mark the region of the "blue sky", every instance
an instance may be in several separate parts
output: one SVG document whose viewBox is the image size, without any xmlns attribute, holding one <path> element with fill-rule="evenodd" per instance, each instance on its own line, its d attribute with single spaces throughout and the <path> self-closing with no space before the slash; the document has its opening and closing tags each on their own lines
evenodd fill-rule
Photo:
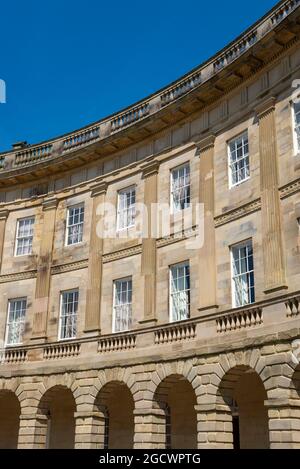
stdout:
<svg viewBox="0 0 300 469">
<path fill-rule="evenodd" d="M 115 112 L 165 86 L 204 61 L 221 49 L 274 6 L 277 0 L 254 0 L 250 3 L 237 0 L 216 0 L 207 3 L 199 0 L 161 0 L 141 1 L 53 0 L 46 2 L 34 0 L 17 0 L 10 2 L 2 2 L 1 9 L 0 46 L 0 79 L 5 80 L 7 88 L 7 104 L 0 104 L 0 151 L 9 150 L 12 143 L 23 140 L 34 143 L 74 130 Z"/>
</svg>

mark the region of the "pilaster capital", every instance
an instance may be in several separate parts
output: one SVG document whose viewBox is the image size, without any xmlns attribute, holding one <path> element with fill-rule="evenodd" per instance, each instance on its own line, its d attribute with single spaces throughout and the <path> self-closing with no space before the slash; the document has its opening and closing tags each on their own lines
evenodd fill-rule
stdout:
<svg viewBox="0 0 300 469">
<path fill-rule="evenodd" d="M 8 218 L 9 212 L 7 209 L 2 209 L 4 210 L 0 210 L 0 221 L 2 220 L 6 220 Z"/>
<path fill-rule="evenodd" d="M 277 101 L 276 97 L 272 96 L 273 97 L 270 97 L 261 103 L 255 108 L 255 112 L 256 112 L 258 118 L 260 119 L 264 117 L 275 110 L 276 101 Z"/>
<path fill-rule="evenodd" d="M 210 134 L 201 140 L 197 142 L 196 143 L 197 148 L 200 152 L 201 153 L 208 150 L 212 148 L 214 148 L 215 140 L 216 138 L 214 134 Z"/>
<path fill-rule="evenodd" d="M 146 178 L 151 176 L 155 174 L 158 174 L 160 163 L 158 160 L 151 160 L 141 165 L 142 175 L 143 178 Z"/>
<path fill-rule="evenodd" d="M 42 201 L 42 205 L 43 211 L 45 211 L 55 209 L 56 209 L 58 204 L 58 200 L 55 198 L 51 198 L 47 199 L 44 199 L 43 203 Z"/>
<path fill-rule="evenodd" d="M 90 187 L 91 191 L 91 197 L 95 197 L 101 195 L 105 195 L 107 191 L 108 183 L 105 181 L 101 181 L 99 182 L 94 184 Z"/>
</svg>

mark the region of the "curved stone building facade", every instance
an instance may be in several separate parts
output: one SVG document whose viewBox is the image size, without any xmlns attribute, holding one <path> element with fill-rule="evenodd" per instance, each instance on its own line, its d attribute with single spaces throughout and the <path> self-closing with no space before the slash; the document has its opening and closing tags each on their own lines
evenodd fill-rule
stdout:
<svg viewBox="0 0 300 469">
<path fill-rule="evenodd" d="M 0 255 L 0 339 L 3 343 L 0 368 L 0 448 L 43 448 L 300 448 L 300 368 L 299 364 L 300 238 L 300 108 L 297 90 L 300 73 L 300 0 L 281 1 L 274 9 L 215 57 L 164 89 L 117 114 L 71 134 L 36 145 L 16 144 L 11 151 L 0 154 Z M 168 233 L 158 229 L 148 237 L 140 231 L 158 219 L 170 228 Z"/>
</svg>

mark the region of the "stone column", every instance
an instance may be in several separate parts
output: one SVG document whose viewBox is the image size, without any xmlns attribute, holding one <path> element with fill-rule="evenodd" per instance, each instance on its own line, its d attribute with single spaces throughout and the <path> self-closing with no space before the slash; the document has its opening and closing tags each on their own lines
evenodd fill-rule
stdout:
<svg viewBox="0 0 300 469">
<path fill-rule="evenodd" d="M 200 405 L 196 405 L 195 408 L 197 415 L 197 425 L 198 445 L 198 449 L 233 449 L 233 435 L 232 414 L 230 409 L 228 406 L 219 404 L 202 404 Z"/>
<path fill-rule="evenodd" d="M 102 272 L 103 233 L 104 223 L 104 214 L 103 209 L 105 201 L 105 197 L 108 183 L 103 182 L 94 185 L 91 189 L 91 197 L 93 198 L 92 221 L 90 232 L 90 245 L 88 269 L 86 306 L 85 321 L 85 333 L 92 335 L 96 335 L 100 333 L 100 310 L 101 294 Z"/>
<path fill-rule="evenodd" d="M 48 420 L 46 415 L 38 414 L 27 414 L 20 416 L 20 422 L 18 442 L 18 449 L 46 449 L 47 428 L 47 424 Z"/>
<path fill-rule="evenodd" d="M 152 210 L 152 204 L 157 204 L 157 182 L 159 167 L 159 161 L 150 161 L 142 166 L 144 182 L 144 204 L 147 211 L 147 217 L 148 238 L 143 238 L 142 243 L 141 272 L 144 283 L 144 315 L 143 320 L 139 323 L 150 325 L 154 325 L 156 321 L 156 239 L 152 234 L 152 223 L 156 223 L 156 214 Z"/>
<path fill-rule="evenodd" d="M 214 207 L 214 150 L 215 136 L 211 135 L 202 140 L 197 145 L 200 155 L 199 170 L 200 174 L 199 185 L 199 203 L 204 205 L 204 216 L 203 220 L 204 226 L 204 243 L 199 252 L 199 310 L 203 311 L 217 307 L 216 292 L 216 265 L 215 242 Z"/>
<path fill-rule="evenodd" d="M 47 332 L 48 305 L 49 303 L 50 285 L 52 258 L 53 243 L 55 228 L 55 223 L 57 200 L 53 198 L 43 201 L 43 211 L 44 213 L 43 226 L 40 247 L 40 251 L 37 266 L 37 274 L 35 294 L 32 339 L 35 340 L 45 340 Z"/>
<path fill-rule="evenodd" d="M 102 412 L 94 411 L 87 412 L 82 411 L 80 412 L 76 412 L 74 416 L 75 416 L 75 449 L 104 449 L 105 417 Z"/>
<path fill-rule="evenodd" d="M 263 248 L 265 288 L 265 293 L 269 293 L 275 291 L 286 288 L 285 264 L 282 235 L 281 217 L 280 198 L 278 188 L 278 164 L 277 141 L 275 119 L 275 98 L 270 98 L 256 109 L 259 121 L 259 140 L 260 162 L 261 200 Z"/>
<path fill-rule="evenodd" d="M 4 244 L 5 235 L 6 221 L 9 213 L 8 210 L 1 210 L 0 213 L 0 267 L 1 269 Z"/>
<path fill-rule="evenodd" d="M 284 399 L 277 398 L 279 399 L 272 399 L 265 401 L 265 405 L 268 409 L 269 425 L 269 429 L 270 449 L 300 449 L 300 399 L 294 400 L 282 398 Z"/>
<path fill-rule="evenodd" d="M 146 408 L 146 409 L 140 408 L 142 409 L 134 409 L 134 423 L 135 427 L 134 434 L 134 449 L 165 449 L 166 442 L 165 423 L 165 412 L 161 409 Z"/>
</svg>

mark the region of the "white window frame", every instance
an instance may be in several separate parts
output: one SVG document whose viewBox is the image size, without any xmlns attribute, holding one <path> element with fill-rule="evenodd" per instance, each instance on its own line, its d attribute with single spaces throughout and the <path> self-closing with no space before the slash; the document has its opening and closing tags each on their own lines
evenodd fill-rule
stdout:
<svg viewBox="0 0 300 469">
<path fill-rule="evenodd" d="M 17 257 L 30 255 L 32 254 L 33 246 L 34 228 L 35 220 L 35 216 L 30 216 L 28 217 L 24 217 L 17 220 L 16 233 L 15 243 L 14 256 Z M 27 220 L 33 221 L 32 222 L 32 234 L 27 236 L 20 236 L 19 233 L 20 227 L 20 223 Z M 23 240 L 25 239 L 31 239 L 31 243 L 30 244 L 31 248 L 29 252 L 23 253 L 18 254 L 19 241 Z"/>
<path fill-rule="evenodd" d="M 190 277 L 190 265 L 189 261 L 182 261 L 184 262 L 177 263 L 169 266 L 169 322 L 171 323 L 186 320 L 190 318 L 190 304 L 191 298 Z M 180 268 L 183 267 L 188 267 L 189 273 L 189 288 L 187 288 L 183 290 L 178 290 L 177 293 L 182 292 L 188 292 L 188 299 L 189 299 L 187 311 L 187 316 L 181 319 L 177 319 L 174 315 L 173 302 L 173 296 L 174 294 L 172 285 L 173 273 L 172 273 L 174 268 Z"/>
<path fill-rule="evenodd" d="M 59 321 L 58 340 L 61 341 L 74 340 L 77 336 L 78 317 L 79 301 L 79 290 L 80 289 L 76 288 L 74 289 L 61 291 L 60 294 L 60 308 Z M 76 313 L 72 312 L 71 314 L 65 314 L 64 316 L 76 317 L 75 318 L 75 335 L 73 335 L 69 337 L 62 337 L 62 332 L 63 326 L 62 322 L 63 314 L 63 301 L 64 295 L 70 294 L 74 294 L 77 293 L 77 308 Z M 75 304 L 74 300 L 72 303 Z"/>
<path fill-rule="evenodd" d="M 18 346 L 22 344 L 23 342 L 23 338 L 24 334 L 26 317 L 27 307 L 27 298 L 25 297 L 21 297 L 19 298 L 13 298 L 8 300 L 7 315 L 6 323 L 5 340 L 5 346 L 12 347 Z M 14 321 L 10 321 L 11 307 L 12 304 L 17 302 L 25 302 L 25 308 L 22 308 L 23 313 L 23 317 L 22 321 L 18 321 L 21 325 L 19 335 L 20 340 L 17 342 L 8 342 L 9 332 L 10 327 L 13 322 Z"/>
<path fill-rule="evenodd" d="M 132 276 L 127 277 L 114 280 L 113 285 L 113 307 L 112 328 L 112 332 L 115 333 L 121 333 L 130 330 L 132 326 L 132 301 L 133 287 L 133 283 Z M 127 303 L 116 304 L 117 295 L 116 297 L 117 289 L 117 285 L 123 282 L 127 282 L 127 283 L 131 282 L 131 289 L 130 291 L 127 287 L 127 298 L 129 290 L 131 293 L 131 302 L 128 301 Z M 129 312 L 129 315 L 127 321 L 127 327 L 121 330 L 117 330 L 116 325 L 116 319 L 117 317 L 116 310 L 118 306 L 122 306 L 125 305 L 125 311 L 127 308 L 127 315 Z"/>
<path fill-rule="evenodd" d="M 135 226 L 136 208 L 136 185 L 132 185 L 125 188 L 119 190 L 117 194 L 117 224 L 116 222 L 117 232 L 125 231 Z M 133 192 L 134 194 L 134 203 L 122 208 L 120 207 L 121 201 L 121 196 L 130 193 L 130 199 L 131 199 Z M 133 212 L 131 220 L 131 224 L 129 224 L 122 226 L 121 225 L 121 212 L 127 212 L 127 223 L 128 223 L 130 210 L 134 211 Z"/>
<path fill-rule="evenodd" d="M 191 189 L 190 168 L 190 163 L 189 161 L 187 162 L 182 164 L 171 169 L 170 172 L 170 198 L 171 214 L 179 213 L 180 212 L 190 207 L 191 205 Z M 189 183 L 184 185 L 183 188 L 188 187 L 189 189 L 189 199 L 188 203 L 184 208 L 178 207 L 175 206 L 174 201 L 174 173 L 188 167 L 189 182 L 188 180 Z"/>
<path fill-rule="evenodd" d="M 232 300 L 232 304 L 234 308 L 240 308 L 244 306 L 250 305 L 255 303 L 255 276 L 254 256 L 253 243 L 251 238 L 247 240 L 230 246 L 231 273 L 231 282 Z M 235 260 L 234 255 L 234 249 L 241 249 L 251 245 L 252 251 L 253 270 L 248 270 L 240 274 L 236 275 L 234 271 L 234 264 Z M 247 284 L 247 287 L 248 301 L 238 305 L 236 298 L 236 283 L 235 279 L 243 275 L 247 275 L 247 283 L 249 278 L 252 273 L 253 277 L 253 288 L 254 300 L 251 302 L 251 295 L 249 289 L 249 284 Z M 248 265 L 248 259 L 247 262 Z"/>
<path fill-rule="evenodd" d="M 65 241 L 65 246 L 72 246 L 80 244 L 83 242 L 84 219 L 85 213 L 85 207 L 84 203 L 78 203 L 80 204 L 75 204 L 68 207 L 67 210 L 66 226 Z M 71 224 L 69 224 L 69 219 L 70 211 L 77 208 L 79 209 L 83 209 L 83 218 L 82 222 Z M 73 243 L 69 243 L 69 230 L 75 226 L 80 226 L 82 227 L 81 236 L 81 240 Z"/>
<path fill-rule="evenodd" d="M 239 186 L 251 178 L 250 160 L 249 135 L 249 134 L 248 130 L 246 130 L 227 141 L 227 148 L 228 168 L 229 189 Z M 244 154 L 242 158 L 239 158 L 240 161 L 244 159 L 245 161 L 248 156 L 249 166 L 249 173 L 245 178 L 240 180 L 236 182 L 233 182 L 233 174 L 232 167 L 234 163 L 232 163 L 232 156 L 230 146 L 234 141 L 236 141 L 241 138 L 245 137 L 246 136 L 247 137 L 248 145 L 248 154 Z"/>
<path fill-rule="evenodd" d="M 294 154 L 297 155 L 300 153 L 300 122 L 298 126 L 297 124 L 296 119 L 296 114 L 300 114 L 300 110 L 299 108 L 299 112 L 296 113 L 295 106 L 298 105 L 300 109 L 300 94 L 297 99 L 299 99 L 299 103 L 293 102 L 291 104 L 292 118 L 293 138 L 293 142 Z M 297 130 L 295 129 L 299 128 L 299 139 L 298 137 Z"/>
</svg>

